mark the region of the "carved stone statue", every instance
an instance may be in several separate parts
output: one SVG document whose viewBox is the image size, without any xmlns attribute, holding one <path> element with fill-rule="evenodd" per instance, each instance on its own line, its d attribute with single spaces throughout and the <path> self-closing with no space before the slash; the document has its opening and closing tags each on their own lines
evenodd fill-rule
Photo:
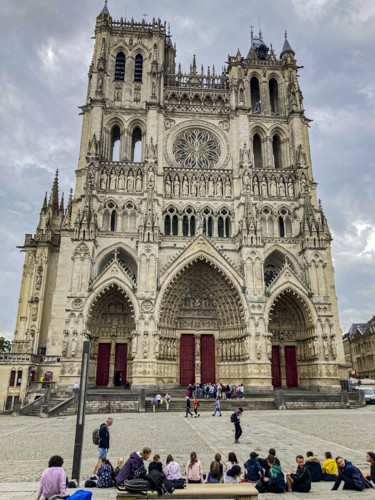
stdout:
<svg viewBox="0 0 375 500">
<path fill-rule="evenodd" d="M 279 193 L 280 197 L 285 197 L 286 192 L 285 187 L 285 183 L 283 179 L 281 179 L 279 183 Z"/>
<path fill-rule="evenodd" d="M 324 339 L 323 342 L 323 347 L 324 355 L 325 359 L 328 359 L 329 357 L 329 348 L 328 344 L 327 339 Z"/>
<path fill-rule="evenodd" d="M 108 176 L 107 175 L 106 170 L 103 170 L 100 177 L 100 188 L 105 190 L 107 187 L 107 180 Z"/>
<path fill-rule="evenodd" d="M 197 193 L 198 185 L 196 177 L 194 176 L 192 180 L 191 189 L 191 195 L 193 196 L 197 196 Z"/>
<path fill-rule="evenodd" d="M 227 198 L 231 197 L 231 183 L 229 178 L 227 178 L 225 182 L 225 195 Z"/>
<path fill-rule="evenodd" d="M 134 178 L 132 173 L 130 173 L 128 174 L 127 185 L 127 190 L 128 192 L 132 192 L 134 189 Z"/>
<path fill-rule="evenodd" d="M 277 196 L 277 189 L 276 182 L 274 177 L 272 177 L 270 183 L 270 195 L 273 196 Z"/>
<path fill-rule="evenodd" d="M 243 175 L 243 187 L 244 191 L 249 191 L 250 189 L 250 177 L 248 171 L 246 170 Z"/>
<path fill-rule="evenodd" d="M 186 174 L 183 179 L 182 188 L 183 195 L 188 196 L 189 192 L 189 185 L 188 180 Z"/>
<path fill-rule="evenodd" d="M 73 337 L 71 343 L 71 356 L 74 357 L 75 357 L 77 349 L 77 342 L 78 344 L 77 336 L 77 332 L 73 332 Z"/>
<path fill-rule="evenodd" d="M 217 197 L 221 198 L 223 195 L 223 184 L 221 179 L 220 176 L 217 182 L 216 193 Z"/>
<path fill-rule="evenodd" d="M 165 181 L 165 193 L 168 197 L 169 196 L 171 195 L 171 181 L 169 175 L 167 175 Z"/>
<path fill-rule="evenodd" d="M 69 331 L 65 330 L 67 331 L 64 331 L 62 345 L 62 356 L 66 356 L 67 352 L 68 342 Z"/>
<path fill-rule="evenodd" d="M 262 194 L 263 196 L 267 196 L 268 192 L 268 188 L 267 181 L 265 177 L 262 178 L 261 186 Z"/>
<path fill-rule="evenodd" d="M 332 336 L 331 341 L 331 347 L 333 359 L 336 359 L 337 357 L 337 348 L 336 343 L 334 338 Z"/>
<path fill-rule="evenodd" d="M 259 196 L 260 191 L 259 190 L 259 183 L 258 178 L 256 175 L 253 180 L 253 187 L 254 195 Z"/>
<path fill-rule="evenodd" d="M 289 177 L 288 184 L 288 196 L 293 197 L 294 195 L 294 184 L 292 179 L 290 178 Z"/>
<path fill-rule="evenodd" d="M 205 197 L 206 193 L 205 181 L 203 177 L 202 176 L 199 185 L 199 193 L 201 197 Z"/>
<path fill-rule="evenodd" d="M 176 175 L 174 179 L 174 194 L 175 196 L 179 196 L 180 192 L 180 184 L 178 176 Z"/>
<path fill-rule="evenodd" d="M 256 338 L 256 349 L 257 359 L 260 360 L 262 355 L 262 345 L 261 336 L 258 334 Z"/>
<path fill-rule="evenodd" d="M 213 197 L 214 195 L 214 182 L 212 176 L 211 176 L 209 180 L 208 187 L 208 195 L 209 197 Z"/>
<path fill-rule="evenodd" d="M 125 188 L 125 176 L 123 171 L 121 171 L 119 175 L 118 184 L 118 190 L 124 190 Z"/>
<path fill-rule="evenodd" d="M 113 169 L 111 172 L 110 179 L 110 188 L 111 190 L 115 190 L 116 188 L 116 173 Z"/>
<path fill-rule="evenodd" d="M 140 173 L 137 173 L 136 180 L 136 190 L 137 192 L 141 192 L 142 190 L 142 177 Z"/>
<path fill-rule="evenodd" d="M 42 275 L 43 269 L 40 265 L 38 268 L 36 279 L 36 289 L 39 290 L 40 290 L 42 281 Z"/>
</svg>

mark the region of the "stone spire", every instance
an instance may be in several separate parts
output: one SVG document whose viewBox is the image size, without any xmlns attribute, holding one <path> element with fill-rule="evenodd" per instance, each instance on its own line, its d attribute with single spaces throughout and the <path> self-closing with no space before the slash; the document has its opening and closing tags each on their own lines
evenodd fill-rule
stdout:
<svg viewBox="0 0 375 500">
<path fill-rule="evenodd" d="M 242 228 L 242 241 L 243 245 L 250 246 L 262 246 L 261 227 L 259 223 L 256 219 L 253 202 L 252 194 L 250 189 L 248 189 L 245 196 L 244 215 L 244 220 Z"/>
<path fill-rule="evenodd" d="M 85 192 L 83 209 L 78 209 L 74 225 L 75 239 L 89 240 L 93 240 L 96 238 L 97 226 L 97 217 L 95 212 L 93 208 L 92 200 L 93 194 L 93 179 L 94 175 L 92 171 L 88 168 L 87 174 L 86 183 L 84 188 Z"/>
<path fill-rule="evenodd" d="M 72 208 L 73 198 L 73 189 L 70 189 L 69 197 L 63 221 L 63 228 L 66 229 L 70 229 L 71 225 Z"/>
<path fill-rule="evenodd" d="M 282 58 L 284 54 L 289 53 L 291 53 L 294 57 L 295 53 L 288 42 L 287 35 L 287 31 L 285 31 L 284 38 L 284 42 L 282 51 L 280 55 L 280 58 Z"/>
<path fill-rule="evenodd" d="M 58 213 L 59 211 L 59 198 L 58 177 L 58 170 L 56 170 L 55 177 L 53 183 L 48 205 L 48 209 L 51 209 L 53 213 Z"/>
<path fill-rule="evenodd" d="M 103 8 L 97 17 L 97 21 L 103 20 L 104 21 L 108 20 L 112 20 L 110 13 L 107 6 L 107 0 L 105 0 L 105 3 Z"/>
</svg>

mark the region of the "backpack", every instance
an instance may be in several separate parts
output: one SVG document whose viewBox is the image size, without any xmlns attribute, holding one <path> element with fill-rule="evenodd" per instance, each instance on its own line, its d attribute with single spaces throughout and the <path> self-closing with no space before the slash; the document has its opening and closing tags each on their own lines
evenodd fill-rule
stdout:
<svg viewBox="0 0 375 500">
<path fill-rule="evenodd" d="M 87 490 L 80 489 L 76 491 L 76 492 L 69 496 L 69 499 L 78 500 L 91 500 L 92 498 L 92 492 Z"/>
<path fill-rule="evenodd" d="M 236 412 L 235 412 L 231 414 L 230 420 L 233 424 L 235 421 Z"/>
<path fill-rule="evenodd" d="M 100 437 L 99 432 L 99 428 L 97 429 L 95 429 L 92 434 L 92 440 L 95 445 L 99 445 Z"/>
<path fill-rule="evenodd" d="M 146 491 L 150 490 L 150 482 L 145 479 L 139 478 L 135 478 L 133 479 L 129 479 L 124 482 L 124 486 L 127 491 Z"/>
</svg>

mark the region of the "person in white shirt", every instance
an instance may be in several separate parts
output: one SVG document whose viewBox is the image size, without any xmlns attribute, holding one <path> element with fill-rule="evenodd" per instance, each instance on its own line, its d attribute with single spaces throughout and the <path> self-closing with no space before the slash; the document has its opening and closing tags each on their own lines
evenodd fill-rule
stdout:
<svg viewBox="0 0 375 500">
<path fill-rule="evenodd" d="M 233 467 L 229 470 L 225 471 L 223 476 L 225 485 L 226 484 L 232 484 L 239 483 L 241 480 L 241 467 L 238 465 L 233 465 Z"/>
</svg>

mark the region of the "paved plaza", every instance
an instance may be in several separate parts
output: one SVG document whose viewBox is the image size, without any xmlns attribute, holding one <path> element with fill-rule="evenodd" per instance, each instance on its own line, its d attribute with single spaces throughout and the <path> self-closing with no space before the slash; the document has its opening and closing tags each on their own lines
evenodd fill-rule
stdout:
<svg viewBox="0 0 375 500">
<path fill-rule="evenodd" d="M 229 413 L 214 417 L 209 413 L 203 413 L 199 419 L 186 418 L 180 413 L 113 414 L 114 421 L 111 431 L 110 459 L 114 465 L 118 457 L 127 458 L 130 452 L 149 446 L 153 453 L 159 453 L 164 464 L 168 452 L 184 467 L 191 451 L 196 451 L 206 473 L 216 451 L 220 452 L 224 461 L 230 451 L 235 451 L 241 465 L 247 460 L 251 451 L 255 451 L 264 457 L 269 447 L 275 447 L 284 472 L 295 469 L 295 455 L 311 450 L 322 458 L 325 451 L 331 451 L 333 456 L 340 455 L 350 460 L 363 470 L 370 470 L 365 461 L 365 452 L 375 450 L 375 406 L 354 410 L 250 411 L 244 413 L 242 421 L 243 433 L 240 444 L 234 444 L 234 435 Z M 5 500 L 25 498 L 34 498 L 38 480 L 50 457 L 56 453 L 64 457 L 66 474 L 71 475 L 76 417 L 45 419 L 34 417 L 18 417 L 0 416 L 0 430 L 2 449 L 2 459 L 0 463 L 0 499 Z M 81 481 L 89 477 L 95 461 L 96 448 L 91 439 L 92 431 L 102 423 L 107 415 L 87 415 L 86 420 Z M 331 493 L 332 483 L 313 483 L 312 489 L 307 498 L 320 499 L 337 498 L 375 498 L 375 490 L 367 490 L 361 493 L 340 491 Z M 285 493 L 281 495 L 268 494 L 260 495 L 260 499 L 306 498 L 306 494 Z M 114 490 L 97 490 L 92 497 L 96 500 L 116 498 Z"/>
</svg>

